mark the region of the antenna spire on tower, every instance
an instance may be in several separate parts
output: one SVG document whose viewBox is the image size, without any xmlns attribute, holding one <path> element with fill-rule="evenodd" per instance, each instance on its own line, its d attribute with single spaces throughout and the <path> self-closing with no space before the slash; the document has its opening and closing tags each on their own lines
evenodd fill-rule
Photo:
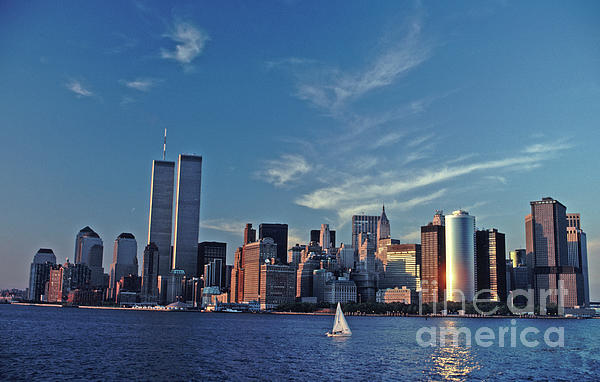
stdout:
<svg viewBox="0 0 600 382">
<path fill-rule="evenodd" d="M 167 134 L 167 128 L 165 128 L 164 133 L 163 150 L 163 160 L 165 160 L 166 156 L 166 152 Z"/>
</svg>

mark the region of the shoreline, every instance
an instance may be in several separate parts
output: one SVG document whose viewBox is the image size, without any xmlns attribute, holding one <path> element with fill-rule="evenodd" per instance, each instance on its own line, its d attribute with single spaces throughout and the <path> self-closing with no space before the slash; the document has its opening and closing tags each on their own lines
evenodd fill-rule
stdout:
<svg viewBox="0 0 600 382">
<path fill-rule="evenodd" d="M 73 306 L 58 304 L 28 303 L 24 302 L 14 302 L 6 305 L 34 306 L 41 307 L 66 308 L 68 309 L 73 308 L 89 309 L 110 310 L 137 311 L 146 312 L 175 312 L 198 313 L 217 313 L 240 314 L 262 314 L 285 315 L 325 316 L 334 316 L 335 312 L 237 312 L 205 311 L 190 309 L 181 310 L 175 309 L 140 309 L 124 307 L 96 306 Z M 344 314 L 348 317 L 379 317 L 402 318 L 409 318 L 442 319 L 446 318 L 493 319 L 566 319 L 570 320 L 585 319 L 600 319 L 600 317 L 575 317 L 553 316 L 541 316 L 491 315 L 487 316 L 477 315 L 428 315 L 406 314 L 376 314 L 372 313 L 356 314 L 352 312 L 348 312 Z"/>
</svg>

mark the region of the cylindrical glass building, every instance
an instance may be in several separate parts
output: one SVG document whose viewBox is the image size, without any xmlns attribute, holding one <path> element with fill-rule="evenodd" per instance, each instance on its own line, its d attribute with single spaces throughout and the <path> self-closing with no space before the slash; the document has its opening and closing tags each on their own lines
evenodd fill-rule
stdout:
<svg viewBox="0 0 600 382">
<path fill-rule="evenodd" d="M 458 302 L 462 301 L 462 294 L 464 294 L 465 301 L 473 301 L 475 290 L 475 247 L 474 243 L 475 221 L 475 217 L 462 210 L 458 210 L 445 217 L 446 255 L 446 287 L 448 300 Z"/>
</svg>

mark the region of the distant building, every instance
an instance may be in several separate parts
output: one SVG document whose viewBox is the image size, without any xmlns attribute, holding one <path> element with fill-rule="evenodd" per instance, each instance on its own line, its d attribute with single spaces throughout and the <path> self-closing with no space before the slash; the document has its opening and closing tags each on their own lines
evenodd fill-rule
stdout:
<svg viewBox="0 0 600 382">
<path fill-rule="evenodd" d="M 256 230 L 252 228 L 252 224 L 248 223 L 245 227 L 244 232 L 244 237 L 243 244 L 248 244 L 256 241 Z"/>
<path fill-rule="evenodd" d="M 259 298 L 261 309 L 272 309 L 281 304 L 292 303 L 295 301 L 296 293 L 296 269 L 292 266 L 280 264 L 265 263 L 261 265 L 260 272 L 260 296 Z"/>
<path fill-rule="evenodd" d="M 314 243 L 320 243 L 321 230 L 311 230 L 310 233 L 310 238 L 309 243 L 313 242 Z M 329 230 L 330 242 L 331 243 L 330 247 L 336 247 L 336 231 L 334 230 Z"/>
<path fill-rule="evenodd" d="M 379 282 L 380 288 L 391 288 L 404 286 L 415 292 L 421 290 L 421 271 L 420 267 L 421 261 L 421 245 L 417 244 L 396 244 L 388 246 L 387 251 L 387 259 L 383 278 Z"/>
<path fill-rule="evenodd" d="M 28 299 L 31 301 L 38 302 L 42 301 L 45 293 L 46 284 L 49 280 L 50 276 L 50 270 L 54 264 L 56 266 L 56 257 L 51 249 L 45 248 L 40 248 L 34 256 L 33 261 L 30 266 L 29 293 Z"/>
<path fill-rule="evenodd" d="M 578 301 L 582 303 L 585 307 L 589 307 L 590 303 L 589 284 L 588 262 L 587 253 L 587 244 L 586 233 L 581 229 L 580 214 L 578 213 L 567 213 L 567 238 L 569 265 L 578 267 L 582 275 L 582 280 L 578 282 Z"/>
<path fill-rule="evenodd" d="M 204 279 L 204 283 L 205 287 L 219 287 L 222 291 L 226 289 L 224 275 L 223 259 L 219 258 L 215 258 L 204 266 L 204 272 L 203 270 Z"/>
<path fill-rule="evenodd" d="M 149 215 L 148 236 L 147 244 L 154 243 L 158 249 L 158 275 L 167 276 L 171 269 L 171 248 L 173 195 L 174 183 L 174 173 L 175 163 L 171 161 L 167 161 L 153 160 L 152 173 Z"/>
<path fill-rule="evenodd" d="M 204 270 L 206 265 L 212 263 L 216 259 L 220 259 L 222 268 L 220 272 L 223 277 L 225 275 L 226 265 L 227 247 L 227 243 L 221 242 L 210 242 L 206 241 L 198 244 L 198 266 L 199 268 L 197 272 L 198 276 L 204 276 Z"/>
<path fill-rule="evenodd" d="M 352 215 L 352 247 L 357 251 L 361 243 L 359 241 L 359 234 L 364 233 L 370 235 L 376 243 L 377 237 L 377 233 L 378 223 L 381 216 L 356 215 Z"/>
<path fill-rule="evenodd" d="M 130 274 L 137 276 L 138 272 L 137 247 L 137 242 L 134 236 L 130 233 L 121 233 L 114 242 L 113 261 L 110 270 L 110 276 L 108 298 L 111 300 L 116 300 L 116 295 L 117 283 L 122 277 Z"/>
<path fill-rule="evenodd" d="M 476 275 L 476 291 L 487 289 L 491 290 L 491 293 L 480 293 L 479 299 L 489 299 L 505 302 L 507 297 L 506 274 L 506 262 L 505 235 L 496 229 L 480 230 L 476 231 Z"/>
<path fill-rule="evenodd" d="M 357 287 L 354 281 L 343 279 L 338 279 L 336 280 L 331 280 L 326 284 L 324 296 L 325 302 L 332 304 L 352 302 L 357 302 Z"/>
<path fill-rule="evenodd" d="M 88 266 L 92 272 L 91 281 L 91 285 L 94 287 L 102 287 L 104 271 L 103 266 L 103 242 L 99 235 L 88 226 L 87 226 L 80 230 L 76 237 L 75 244 L 74 264 L 84 264 Z"/>
<path fill-rule="evenodd" d="M 325 287 L 327 283 L 334 278 L 333 273 L 328 271 L 325 269 L 317 269 L 313 271 L 313 291 L 312 296 L 316 297 L 319 303 L 325 301 Z"/>
<path fill-rule="evenodd" d="M 343 243 L 342 243 L 337 255 L 339 264 L 342 269 L 353 269 L 355 266 L 355 251 L 352 247 L 348 247 Z"/>
<path fill-rule="evenodd" d="M 117 304 L 122 305 L 126 305 L 133 304 L 137 303 L 141 286 L 141 278 L 138 276 L 133 274 L 129 274 L 122 277 L 117 283 L 115 295 L 116 300 Z"/>
<path fill-rule="evenodd" d="M 418 293 L 407 288 L 404 286 L 401 288 L 396 287 L 394 288 L 381 289 L 377 291 L 376 302 L 389 304 L 390 303 L 400 303 L 409 304 L 418 303 Z"/>
<path fill-rule="evenodd" d="M 298 244 L 296 244 L 296 245 L 288 250 L 287 264 L 292 265 L 297 268 L 299 263 L 301 262 L 302 250 L 303 252 L 304 247 Z"/>
<path fill-rule="evenodd" d="M 154 243 L 150 243 L 145 247 L 143 255 L 142 281 L 141 290 L 142 302 L 158 302 L 158 273 L 159 251 L 158 246 Z"/>
<path fill-rule="evenodd" d="M 558 201 L 548 196 L 538 201 L 531 201 L 531 214 L 526 219 L 526 234 L 527 252 L 532 251 L 534 264 L 533 272 L 534 276 L 535 304 L 539 305 L 542 291 L 550 290 L 554 292 L 546 298 L 549 303 L 559 304 L 559 295 L 563 294 L 560 289 L 567 290 L 563 303 L 565 307 L 572 307 L 584 304 L 584 298 L 580 292 L 583 288 L 583 275 L 580 268 L 570 264 L 567 237 L 567 220 L 566 207 Z"/>
<path fill-rule="evenodd" d="M 333 247 L 330 233 L 329 224 L 322 224 L 321 227 L 319 237 L 319 244 L 323 250 Z"/>
<path fill-rule="evenodd" d="M 202 160 L 202 156 L 188 155 L 180 154 L 178 162 L 177 193 L 173 247 L 173 256 L 171 269 L 183 270 L 188 278 L 197 276 L 198 268 L 198 244 L 201 190 Z"/>
<path fill-rule="evenodd" d="M 520 265 L 527 265 L 526 250 L 524 249 L 516 249 L 512 251 L 510 251 L 510 257 L 512 264 L 514 268 L 518 267 Z"/>
<path fill-rule="evenodd" d="M 421 227 L 421 269 L 422 295 L 423 303 L 443 302 L 446 288 L 446 255 L 445 228 L 442 222 L 445 221 L 441 212 L 436 212 L 434 219 L 429 225 Z"/>
<path fill-rule="evenodd" d="M 54 303 L 63 301 L 63 269 L 61 266 L 57 266 L 50 269 L 49 274 L 49 279 L 46 286 L 45 299 L 46 302 Z"/>
<path fill-rule="evenodd" d="M 377 242 L 379 247 L 379 244 L 380 240 L 385 239 L 389 239 L 391 238 L 391 234 L 390 223 L 386 215 L 385 210 L 385 206 L 383 206 L 382 209 L 382 213 L 378 221 L 377 228 Z"/>
<path fill-rule="evenodd" d="M 244 274 L 243 269 L 243 247 L 238 247 L 235 252 L 234 257 L 234 262 L 232 271 L 231 276 L 231 284 L 230 301 L 237 303 L 243 301 Z"/>
<path fill-rule="evenodd" d="M 288 224 L 263 223 L 259 225 L 259 239 L 271 238 L 277 246 L 277 254 L 276 258 L 283 264 L 287 264 L 288 236 Z"/>
<path fill-rule="evenodd" d="M 445 216 L 446 263 L 446 282 L 447 296 L 448 300 L 458 302 L 463 301 L 463 294 L 465 301 L 473 301 L 475 290 L 475 246 L 474 239 L 475 217 L 462 210 L 458 210 L 449 215 Z"/>
<path fill-rule="evenodd" d="M 169 304 L 183 299 L 185 272 L 182 270 L 178 270 L 176 269 L 171 271 L 166 281 L 166 292 L 165 303 Z"/>
<path fill-rule="evenodd" d="M 257 301 L 259 300 L 260 290 L 261 265 L 268 259 L 277 258 L 277 250 L 278 246 L 272 238 L 267 237 L 259 240 L 259 241 L 247 244 L 243 247 L 244 290 L 243 293 L 243 302 Z"/>
<path fill-rule="evenodd" d="M 296 297 L 300 298 L 309 297 L 313 297 L 313 271 L 321 268 L 321 262 L 312 256 L 310 256 L 304 261 L 299 264 L 296 273 Z"/>
<path fill-rule="evenodd" d="M 68 300 L 68 296 L 71 291 L 78 290 L 90 290 L 91 270 L 86 264 L 76 264 L 70 263 L 67 258 L 67 262 L 62 265 L 53 267 L 50 271 L 50 277 L 46 289 L 47 293 L 46 294 L 48 302 L 64 302 Z"/>
</svg>

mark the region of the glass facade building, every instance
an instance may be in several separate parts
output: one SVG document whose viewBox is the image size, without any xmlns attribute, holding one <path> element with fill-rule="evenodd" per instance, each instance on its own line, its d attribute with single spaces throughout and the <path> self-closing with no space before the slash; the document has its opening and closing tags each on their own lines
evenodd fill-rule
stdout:
<svg viewBox="0 0 600 382">
<path fill-rule="evenodd" d="M 475 217 L 470 215 L 466 211 L 458 210 L 449 215 L 445 216 L 446 261 L 446 282 L 447 296 L 448 300 L 461 302 L 463 294 L 466 301 L 472 301 L 474 297 L 475 287 L 475 245 L 474 241 Z"/>
</svg>

